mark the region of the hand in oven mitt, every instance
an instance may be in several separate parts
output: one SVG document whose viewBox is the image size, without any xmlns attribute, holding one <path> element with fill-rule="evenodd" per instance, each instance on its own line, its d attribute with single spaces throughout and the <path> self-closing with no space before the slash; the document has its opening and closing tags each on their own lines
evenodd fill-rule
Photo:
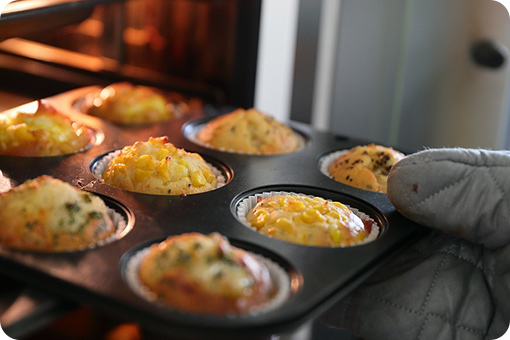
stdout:
<svg viewBox="0 0 510 340">
<path fill-rule="evenodd" d="M 354 291 L 323 315 L 322 319 L 328 326 L 347 329 L 366 340 L 401 339 L 495 339 L 501 337 L 508 329 L 510 317 L 510 151 L 456 149 L 430 149 L 410 155 L 395 164 L 388 178 L 388 197 L 400 213 L 409 219 L 433 229 L 432 233 L 391 261 Z"/>
</svg>

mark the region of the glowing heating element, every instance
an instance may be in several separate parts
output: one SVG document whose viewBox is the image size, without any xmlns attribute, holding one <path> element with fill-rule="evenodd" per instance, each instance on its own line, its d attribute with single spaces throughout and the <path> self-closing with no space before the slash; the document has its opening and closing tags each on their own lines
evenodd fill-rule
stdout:
<svg viewBox="0 0 510 340">
<path fill-rule="evenodd" d="M 17 1 L 15 0 L 0 0 L 0 17 L 3 12 L 4 8 L 10 3 L 14 1 Z"/>
</svg>

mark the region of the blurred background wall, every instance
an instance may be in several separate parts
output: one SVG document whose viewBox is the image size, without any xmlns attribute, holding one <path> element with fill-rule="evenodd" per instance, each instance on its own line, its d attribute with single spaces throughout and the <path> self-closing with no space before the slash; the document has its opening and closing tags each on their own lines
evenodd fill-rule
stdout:
<svg viewBox="0 0 510 340">
<path fill-rule="evenodd" d="M 407 150 L 447 146 L 496 148 L 510 148 L 508 65 L 508 49 L 510 45 L 510 19 L 507 11 L 500 3 L 490 0 L 325 0 L 316 2 L 287 0 L 289 8 L 297 7 L 296 16 L 295 30 L 285 37 L 264 35 L 262 28 L 260 39 L 278 39 L 295 42 L 294 54 L 287 53 L 286 65 L 293 68 L 288 87 L 269 91 L 264 99 L 254 104 L 277 116 L 310 123 L 320 129 L 326 129 L 342 135 L 360 137 L 384 144 L 390 144 Z M 477 53 L 488 56 L 488 60 L 478 60 L 472 56 Z M 263 82 L 258 77 L 256 89 L 264 90 Z M 280 33 L 289 28 L 278 28 L 278 23 L 272 22 Z M 281 50 L 273 49 L 272 54 L 278 54 Z M 271 1 L 263 1 L 262 9 Z"/>
</svg>

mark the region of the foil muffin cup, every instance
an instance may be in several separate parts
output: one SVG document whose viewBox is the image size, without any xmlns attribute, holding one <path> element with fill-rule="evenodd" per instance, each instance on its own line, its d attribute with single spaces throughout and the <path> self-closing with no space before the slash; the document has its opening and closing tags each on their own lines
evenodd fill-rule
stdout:
<svg viewBox="0 0 510 340">
<path fill-rule="evenodd" d="M 272 196 L 281 195 L 298 195 L 312 198 L 317 196 L 285 191 L 268 191 L 249 196 L 241 200 L 238 205 L 236 211 L 237 217 L 243 225 L 258 232 L 246 219 L 246 215 L 253 209 L 260 199 L 264 199 Z M 334 248 L 350 247 L 368 243 L 374 241 L 379 235 L 381 229 L 374 219 L 373 219 L 367 214 L 349 205 L 340 202 L 352 211 L 352 212 L 363 220 L 368 220 L 372 222 L 372 226 L 371 231 L 365 239 L 355 244 L 347 246 L 335 246 Z M 326 201 L 332 202 L 332 200 L 326 199 Z M 303 246 L 309 246 L 308 244 Z"/>
<path fill-rule="evenodd" d="M 259 261 L 263 263 L 268 269 L 272 280 L 277 288 L 277 293 L 265 304 L 251 308 L 249 312 L 241 314 L 226 314 L 225 317 L 234 317 L 251 316 L 263 313 L 276 308 L 284 303 L 288 299 L 291 294 L 291 284 L 289 274 L 280 265 L 268 258 L 250 251 L 249 254 L 253 256 Z M 124 271 L 124 277 L 129 287 L 142 298 L 161 307 L 166 308 L 180 312 L 189 314 L 192 312 L 181 311 L 165 304 L 157 298 L 156 294 L 152 292 L 149 288 L 142 283 L 138 274 L 140 265 L 144 258 L 150 250 L 150 245 L 133 254 L 127 261 Z"/>
</svg>

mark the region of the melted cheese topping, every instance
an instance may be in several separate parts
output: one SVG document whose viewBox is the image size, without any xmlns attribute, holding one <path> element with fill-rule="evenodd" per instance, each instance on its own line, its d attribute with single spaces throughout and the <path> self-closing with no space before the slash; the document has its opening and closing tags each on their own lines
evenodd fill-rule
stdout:
<svg viewBox="0 0 510 340">
<path fill-rule="evenodd" d="M 373 144 L 364 146 L 358 146 L 351 149 L 346 153 L 342 155 L 332 163 L 329 169 L 330 175 L 336 180 L 342 183 L 355 187 L 376 192 L 387 193 L 387 178 L 392 167 L 396 162 L 404 157 L 403 154 L 391 148 Z"/>
<path fill-rule="evenodd" d="M 110 161 L 104 173 L 103 178 L 106 183 L 125 190 L 144 193 L 171 195 L 193 194 L 212 190 L 217 187 L 217 180 L 211 169 L 200 155 L 176 148 L 173 144 L 167 142 L 167 137 L 151 138 L 146 142 L 137 142 L 133 145 L 124 147 L 118 155 Z"/>
<path fill-rule="evenodd" d="M 135 86 L 129 83 L 117 83 L 105 88 L 97 95 L 92 95 L 86 98 L 90 107 L 86 113 L 118 123 L 125 124 L 141 124 L 161 122 L 172 119 L 172 113 L 166 99 L 152 88 L 144 86 Z"/>
<path fill-rule="evenodd" d="M 79 151 L 87 147 L 93 140 L 93 131 L 82 124 L 77 122 L 73 122 L 66 116 L 58 112 L 48 104 L 40 101 L 36 113 L 15 112 L 10 114 L 0 114 L 0 154 L 6 155 L 25 156 L 51 156 L 69 154 Z"/>
<path fill-rule="evenodd" d="M 7 246 L 20 249 L 37 250 L 71 250 L 86 247 L 110 236 L 116 230 L 108 215 L 106 206 L 100 198 L 90 193 L 78 189 L 60 180 L 44 175 L 33 180 L 29 180 L 6 193 L 0 195 L 0 241 Z"/>
<path fill-rule="evenodd" d="M 253 109 L 245 110 L 239 109 L 231 113 L 216 118 L 207 123 L 197 136 L 199 140 L 213 147 L 240 152 L 255 154 L 276 154 L 287 153 L 295 151 L 300 147 L 300 141 L 292 129 L 271 117 Z"/>
<path fill-rule="evenodd" d="M 370 228 L 366 228 L 362 220 L 344 205 L 338 202 L 331 202 L 318 197 L 313 197 L 290 195 L 275 195 L 262 200 L 247 214 L 246 220 L 260 232 L 269 236 L 286 241 L 305 245 L 331 247 L 352 245 L 363 241 L 370 233 Z"/>
</svg>

